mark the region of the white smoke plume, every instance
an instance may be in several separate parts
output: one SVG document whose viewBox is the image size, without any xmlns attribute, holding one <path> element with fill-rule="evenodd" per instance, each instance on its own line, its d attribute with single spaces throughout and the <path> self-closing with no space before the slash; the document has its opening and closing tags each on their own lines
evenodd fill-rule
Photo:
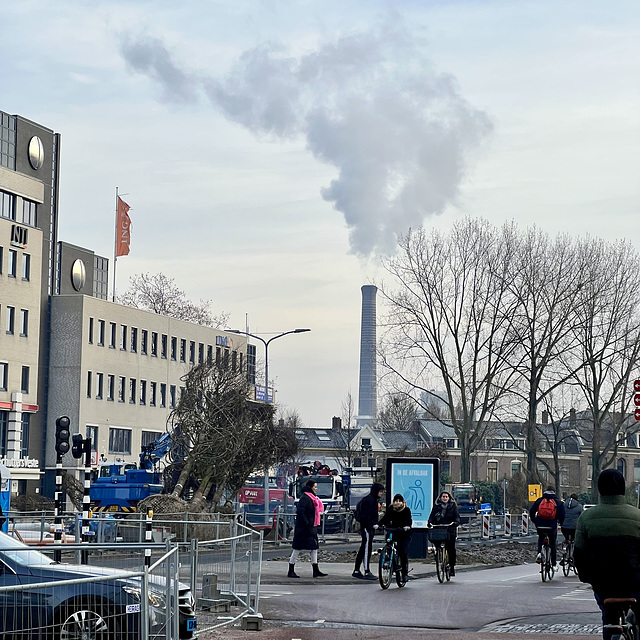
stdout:
<svg viewBox="0 0 640 640">
<path fill-rule="evenodd" d="M 151 38 L 124 39 L 120 51 L 132 69 L 147 75 L 160 84 L 165 99 L 176 101 L 192 100 L 202 93 L 227 119 L 242 125 L 258 135 L 286 139 L 302 136 L 314 158 L 337 167 L 337 177 L 321 191 L 322 197 L 342 213 L 349 228 L 351 252 L 364 257 L 377 253 L 394 253 L 397 236 L 422 225 L 427 216 L 440 213 L 457 197 L 469 154 L 492 129 L 488 117 L 463 99 L 453 76 L 436 72 L 424 52 L 424 45 L 403 28 L 390 27 L 341 38 L 298 57 L 287 56 L 283 49 L 268 43 L 242 53 L 225 77 L 212 77 L 179 68 L 162 42 Z"/>
</svg>

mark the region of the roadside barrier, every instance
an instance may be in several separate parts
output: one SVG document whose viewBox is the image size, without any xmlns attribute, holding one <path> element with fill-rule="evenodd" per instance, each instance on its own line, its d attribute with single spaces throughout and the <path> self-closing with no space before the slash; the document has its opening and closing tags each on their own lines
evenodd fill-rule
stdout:
<svg viewBox="0 0 640 640">
<path fill-rule="evenodd" d="M 505 514 L 505 529 L 504 533 L 505 537 L 511 537 L 512 533 L 512 528 L 511 515 L 508 511 Z"/>
<path fill-rule="evenodd" d="M 521 527 L 522 534 L 520 534 L 524 536 L 528 535 L 529 525 L 529 515 L 526 511 L 522 511 L 522 529 Z"/>
<path fill-rule="evenodd" d="M 486 539 L 490 538 L 490 521 L 491 523 L 490 515 L 482 514 L 482 539 Z"/>
</svg>

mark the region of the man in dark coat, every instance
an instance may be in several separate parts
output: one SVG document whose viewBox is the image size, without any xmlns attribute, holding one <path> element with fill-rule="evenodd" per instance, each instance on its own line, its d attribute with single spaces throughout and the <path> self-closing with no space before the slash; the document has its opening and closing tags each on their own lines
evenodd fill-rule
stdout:
<svg viewBox="0 0 640 640">
<path fill-rule="evenodd" d="M 635 597 L 640 603 L 640 510 L 625 502 L 625 481 L 623 475 L 615 469 L 605 469 L 598 478 L 599 504 L 584 511 L 580 516 L 577 522 L 574 557 L 580 581 L 591 584 L 595 598 L 603 613 L 603 622 L 606 622 L 603 602 L 606 597 Z"/>
<path fill-rule="evenodd" d="M 543 493 L 543 495 L 534 502 L 530 509 L 530 517 L 538 530 L 540 527 L 551 530 L 542 532 L 548 534 L 551 551 L 551 562 L 555 567 L 557 559 L 557 543 L 558 523 L 561 527 L 565 518 L 565 507 L 563 502 L 556 496 L 554 488 L 550 486 Z M 545 519 L 540 516 L 540 506 L 544 500 L 553 500 L 556 504 L 556 512 L 554 519 Z M 538 554 L 536 560 L 539 564 L 541 560 L 541 553 L 543 538 L 539 531 L 538 540 Z"/>
<path fill-rule="evenodd" d="M 374 483 L 370 489 L 370 493 L 361 500 L 360 511 L 360 524 L 361 544 L 356 557 L 354 570 L 352 576 L 356 578 L 370 580 L 377 580 L 377 578 L 370 570 L 370 559 L 372 551 L 372 544 L 375 531 L 374 526 L 378 526 L 378 503 L 384 492 L 384 486 L 379 483 Z M 360 570 L 362 564 L 364 571 L 364 575 Z"/>
</svg>

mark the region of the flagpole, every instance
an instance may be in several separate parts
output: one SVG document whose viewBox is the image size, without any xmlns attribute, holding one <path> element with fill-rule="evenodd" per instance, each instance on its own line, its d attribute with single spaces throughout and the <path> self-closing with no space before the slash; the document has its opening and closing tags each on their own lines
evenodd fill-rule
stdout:
<svg viewBox="0 0 640 640">
<path fill-rule="evenodd" d="M 114 303 L 116 299 L 116 278 L 117 256 L 117 251 L 118 215 L 118 188 L 116 185 L 115 192 L 115 213 L 114 236 L 114 246 L 113 273 L 112 300 Z"/>
</svg>

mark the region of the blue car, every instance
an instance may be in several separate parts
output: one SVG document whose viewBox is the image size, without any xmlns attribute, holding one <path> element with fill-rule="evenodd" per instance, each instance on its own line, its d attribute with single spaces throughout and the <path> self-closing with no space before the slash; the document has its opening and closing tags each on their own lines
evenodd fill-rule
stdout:
<svg viewBox="0 0 640 640">
<path fill-rule="evenodd" d="M 0 532 L 0 638 L 27 640 L 43 639 L 52 640 L 117 640 L 125 638 L 134 640 L 141 636 L 141 578 L 135 575 L 128 576 L 126 571 L 86 565 L 75 565 L 60 563 Z M 164 638 L 166 600 L 166 581 L 162 578 L 150 575 L 148 595 L 150 618 L 150 637 L 162 632 Z M 190 590 L 186 585 L 180 584 L 178 605 L 180 638 L 186 640 L 193 637 L 196 622 Z M 74 585 L 56 584 L 63 580 L 85 580 Z M 1 587 L 19 587 L 5 590 Z"/>
</svg>

